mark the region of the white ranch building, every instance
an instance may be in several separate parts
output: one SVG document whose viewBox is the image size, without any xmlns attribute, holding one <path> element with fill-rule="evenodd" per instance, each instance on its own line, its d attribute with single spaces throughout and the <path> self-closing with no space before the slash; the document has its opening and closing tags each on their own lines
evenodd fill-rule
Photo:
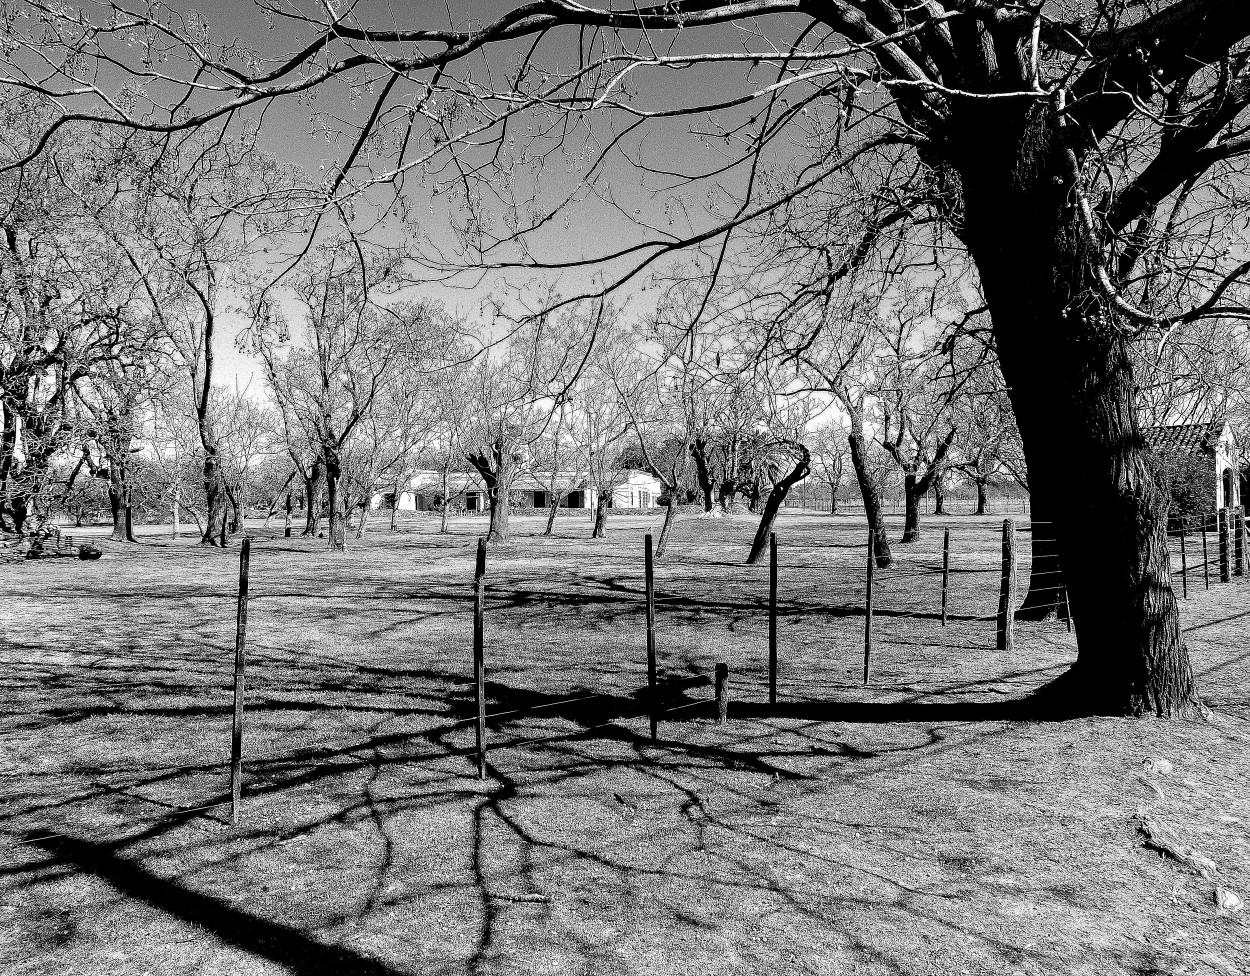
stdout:
<svg viewBox="0 0 1250 976">
<path fill-rule="evenodd" d="M 1146 427 L 1142 429 L 1143 437 L 1152 450 L 1161 455 L 1172 454 L 1192 456 L 1201 460 L 1208 473 L 1209 496 L 1213 510 L 1239 506 L 1242 502 L 1237 446 L 1231 427 L 1226 419 L 1221 418 L 1207 423 Z"/>
<path fill-rule="evenodd" d="M 659 499 L 663 489 L 658 479 L 644 470 L 630 469 L 619 473 L 609 504 L 610 508 L 647 509 L 659 507 Z M 420 471 L 411 479 L 407 490 L 400 493 L 396 506 L 401 511 L 426 511 L 434 509 L 442 489 L 441 475 L 434 471 Z M 571 472 L 557 472 L 555 479 L 557 490 L 564 492 L 560 507 L 571 509 L 591 509 L 595 506 L 596 490 L 585 475 Z M 449 480 L 449 492 L 466 511 L 483 511 L 488 507 L 483 482 L 475 473 L 453 472 Z M 547 509 L 552 481 L 552 472 L 533 472 L 518 475 L 512 486 L 512 495 L 537 509 Z M 377 493 L 371 500 L 371 508 L 390 507 L 392 502 L 391 493 Z"/>
</svg>

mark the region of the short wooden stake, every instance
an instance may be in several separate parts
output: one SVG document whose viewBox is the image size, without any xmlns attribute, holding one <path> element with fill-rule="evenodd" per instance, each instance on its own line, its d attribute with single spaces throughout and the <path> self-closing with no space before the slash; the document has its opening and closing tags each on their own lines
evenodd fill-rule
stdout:
<svg viewBox="0 0 1250 976">
<path fill-rule="evenodd" d="M 1230 517 L 1231 511 L 1225 507 L 1217 512 L 1219 540 L 1219 562 L 1220 582 L 1229 583 L 1231 579 Z"/>
<path fill-rule="evenodd" d="M 646 533 L 644 542 L 646 633 L 649 698 L 650 734 L 653 741 L 658 739 L 658 702 L 655 630 L 653 549 L 652 534 Z"/>
<path fill-rule="evenodd" d="M 777 702 L 777 683 L 778 661 L 777 626 L 778 565 L 777 540 L 775 533 L 770 533 L 770 574 L 768 632 L 769 648 L 769 698 L 770 706 L 775 706 Z"/>
<path fill-rule="evenodd" d="M 1002 540 L 1002 571 L 998 617 L 997 650 L 1010 652 L 1014 650 L 1014 607 L 1016 587 L 1015 530 L 1013 520 L 1007 519 L 1003 521 Z"/>
<path fill-rule="evenodd" d="M 236 637 L 234 671 L 234 692 L 231 746 L 231 822 L 236 826 L 239 822 L 242 787 L 242 743 L 244 719 L 245 677 L 245 659 L 250 551 L 250 539 L 245 536 L 241 547 L 236 622 Z"/>
<path fill-rule="evenodd" d="M 474 622 L 473 641 L 476 713 L 476 740 L 477 774 L 479 779 L 485 779 L 487 767 L 485 704 L 484 621 L 484 582 L 486 559 L 486 540 L 479 537 L 474 578 Z"/>
<path fill-rule="evenodd" d="M 1187 535 L 1186 520 L 1183 515 L 1180 520 L 1181 556 L 1182 598 L 1188 598 L 1187 583 L 1188 566 L 1187 563 Z"/>
<path fill-rule="evenodd" d="M 717 663 L 715 667 L 715 693 L 717 708 L 716 724 L 724 724 L 727 720 L 728 714 L 729 692 L 728 684 L 729 672 L 727 663 Z"/>
<path fill-rule="evenodd" d="M 867 686 L 870 676 L 870 663 L 873 633 L 873 586 L 875 567 L 875 540 L 873 530 L 870 526 L 868 538 L 866 568 L 865 623 L 864 638 L 863 673 L 863 683 Z"/>
<path fill-rule="evenodd" d="M 945 628 L 947 621 L 948 591 L 950 560 L 950 531 L 949 527 L 944 530 L 943 549 L 943 564 L 941 598 L 941 625 Z"/>
<path fill-rule="evenodd" d="M 1210 582 L 1210 565 L 1207 530 L 1208 532 L 1208 519 L 1205 513 L 1202 517 L 1202 538 L 1204 581 L 1204 588 L 1209 590 Z"/>
</svg>

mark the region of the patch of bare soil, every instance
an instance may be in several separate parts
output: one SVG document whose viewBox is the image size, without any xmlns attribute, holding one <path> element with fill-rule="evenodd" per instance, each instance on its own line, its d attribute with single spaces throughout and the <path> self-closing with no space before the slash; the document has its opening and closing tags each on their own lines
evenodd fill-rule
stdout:
<svg viewBox="0 0 1250 976">
<path fill-rule="evenodd" d="M 1245 645 L 1247 582 L 1192 588 L 1183 609 L 1191 653 L 1215 718 L 1209 725 L 1115 719 L 1031 722 L 1014 705 L 1071 664 L 1076 643 L 1059 620 L 1019 625 L 1013 657 L 994 650 L 999 519 L 928 519 L 920 542 L 895 548 L 899 566 L 879 574 L 872 681 L 862 686 L 864 532 L 856 517 L 789 513 L 781 518 L 780 703 L 767 705 L 767 568 L 742 565 L 754 525 L 741 519 L 683 521 L 657 575 L 660 669 L 666 680 L 709 675 L 718 660 L 730 665 L 730 722 L 717 726 L 705 684 L 675 686 L 653 744 L 639 691 L 646 684 L 641 536 L 649 519 L 614 519 L 609 539 L 590 541 L 588 521 L 566 517 L 543 539 L 543 518 L 517 520 L 514 542 L 490 551 L 487 623 L 490 779 L 474 778 L 469 581 L 479 520 L 464 518 L 442 537 L 435 521 L 412 518 L 394 535 L 381 527 L 345 555 L 254 528 L 243 817 L 231 828 L 226 806 L 180 813 L 226 800 L 237 549 L 226 553 L 154 537 L 137 546 L 105 543 L 102 561 L 50 560 L 0 566 L 2 647 L 0 973 L 434 973 L 1226 974 L 1250 971 L 1250 913 L 1237 907 L 1250 891 L 1250 654 Z M 952 527 L 953 550 L 949 624 L 940 625 L 941 528 Z"/>
</svg>

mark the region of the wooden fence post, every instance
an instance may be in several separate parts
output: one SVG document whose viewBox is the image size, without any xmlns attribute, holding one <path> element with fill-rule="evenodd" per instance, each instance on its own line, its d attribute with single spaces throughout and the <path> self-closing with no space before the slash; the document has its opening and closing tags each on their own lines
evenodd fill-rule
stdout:
<svg viewBox="0 0 1250 976">
<path fill-rule="evenodd" d="M 1187 521 L 1185 516 L 1180 516 L 1180 523 L 1181 551 L 1181 566 L 1182 588 L 1183 598 L 1187 598 L 1188 594 L 1187 589 Z"/>
<path fill-rule="evenodd" d="M 1231 510 L 1226 507 L 1217 511 L 1219 539 L 1219 559 L 1220 581 L 1225 584 L 1231 582 L 1230 520 Z"/>
<path fill-rule="evenodd" d="M 234 692 L 231 746 L 231 823 L 237 825 L 239 821 L 242 787 L 242 743 L 244 716 L 245 674 L 245 658 L 250 550 L 250 539 L 244 536 L 240 556 L 239 581 L 237 602 L 234 674 Z"/>
<path fill-rule="evenodd" d="M 1202 543 L 1203 559 L 1204 581 L 1204 589 L 1209 589 L 1210 583 L 1210 564 L 1207 532 L 1209 519 L 1205 513 L 1201 516 L 1202 520 Z"/>
<path fill-rule="evenodd" d="M 868 538 L 866 568 L 865 624 L 864 637 L 863 674 L 863 681 L 865 685 L 869 682 L 870 672 L 870 661 L 872 646 L 873 614 L 873 586 L 875 566 L 875 538 L 872 528 L 870 528 Z"/>
<path fill-rule="evenodd" d="M 715 693 L 717 708 L 716 724 L 723 724 L 727 721 L 729 697 L 728 681 L 729 675 L 728 665 L 724 663 L 717 663 L 715 667 Z"/>
<path fill-rule="evenodd" d="M 1234 560 L 1234 574 L 1238 576 L 1245 576 L 1246 570 L 1245 527 L 1244 508 L 1239 506 L 1231 510 L 1233 522 L 1231 527 L 1233 536 Z"/>
<path fill-rule="evenodd" d="M 770 533 L 770 577 L 769 600 L 769 706 L 775 706 L 777 701 L 777 677 L 778 665 L 777 620 L 778 568 L 777 538 L 775 533 Z"/>
<path fill-rule="evenodd" d="M 653 553 L 652 534 L 646 533 L 644 541 L 646 624 L 646 635 L 649 693 L 650 733 L 652 741 L 658 740 L 658 704 L 655 634 Z"/>
<path fill-rule="evenodd" d="M 487 758 L 486 754 L 484 635 L 484 581 L 486 562 L 486 539 L 479 537 L 474 577 L 474 619 L 473 644 L 476 714 L 476 740 L 477 774 L 479 779 L 486 779 Z"/>
<path fill-rule="evenodd" d="M 998 615 L 998 650 L 1010 652 L 1014 651 L 1014 608 L 1016 584 L 1015 531 L 1014 520 L 1007 519 L 1003 521 L 1002 540 L 1002 574 Z"/>
<path fill-rule="evenodd" d="M 948 526 L 944 531 L 943 546 L 943 563 L 941 597 L 941 625 L 945 628 L 947 621 L 948 591 L 950 560 L 950 530 Z"/>
</svg>

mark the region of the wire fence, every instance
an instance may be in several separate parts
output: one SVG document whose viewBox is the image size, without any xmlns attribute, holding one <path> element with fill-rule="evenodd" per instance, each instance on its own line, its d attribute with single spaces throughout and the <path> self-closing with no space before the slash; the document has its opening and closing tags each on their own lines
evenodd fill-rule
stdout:
<svg viewBox="0 0 1250 976">
<path fill-rule="evenodd" d="M 846 558 L 828 578 L 821 601 L 826 612 L 863 622 L 863 685 L 871 683 L 874 655 L 887 651 L 893 636 L 875 628 L 876 619 L 889 616 L 896 625 L 977 626 L 989 623 L 998 649 L 1011 647 L 1018 610 L 1031 604 L 1071 631 L 1072 623 L 1063 570 L 1051 522 L 1006 520 L 998 544 L 968 544 L 947 526 L 939 553 L 894 548 L 890 561 L 871 548 L 866 532 L 861 543 L 843 547 Z M 653 730 L 658 719 L 713 708 L 723 717 L 727 693 L 718 676 L 667 677 L 650 641 L 649 680 L 647 687 L 557 695 L 535 702 L 487 711 L 488 632 L 475 631 L 475 660 L 483 662 L 475 681 L 474 715 L 425 728 L 414 735 L 440 748 L 404 758 L 410 762 L 477 755 L 483 767 L 489 752 L 515 750 L 580 739 L 608 728 L 626 729 L 625 723 L 650 716 Z M 305 771 L 343 766 L 351 750 L 330 761 L 286 750 L 243 754 L 248 547 L 245 543 L 241 561 L 236 638 L 236 671 L 234 684 L 206 681 L 179 682 L 176 693 L 234 693 L 236 703 L 231 738 L 231 797 L 182 807 L 151 817 L 129 817 L 133 823 L 157 823 L 230 806 L 236 820 L 243 793 L 243 765 L 287 764 Z M 1246 514 L 1239 508 L 1176 523 L 1168 534 L 1168 556 L 1175 586 L 1178 573 L 1185 593 L 1200 581 L 1205 588 L 1246 574 Z M 776 540 L 773 536 L 769 594 L 752 607 L 723 603 L 724 613 L 754 612 L 769 619 L 767 658 L 770 702 L 775 705 L 779 688 L 820 693 L 811 683 L 780 677 Z M 637 613 L 654 622 L 657 607 L 671 613 L 692 601 L 688 593 L 655 593 L 648 560 L 645 589 L 623 595 Z M 572 727 L 535 735 L 485 737 L 487 726 L 550 715 L 575 723 Z M 786 547 L 788 569 L 828 557 L 821 544 Z M 106 692 L 161 688 L 161 679 L 141 681 L 100 681 L 96 686 Z M 480 561 L 474 585 L 475 614 L 485 614 L 489 589 L 483 583 L 485 565 Z M 474 725 L 481 731 L 474 746 L 453 746 L 444 739 Z M 673 701 L 692 688 L 714 686 L 715 697 Z M 68 835 L 49 828 L 16 843 L 31 844 Z M 593 703 L 608 703 L 617 710 L 610 715 L 595 714 Z M 703 603 L 716 611 L 715 600 Z"/>
</svg>

